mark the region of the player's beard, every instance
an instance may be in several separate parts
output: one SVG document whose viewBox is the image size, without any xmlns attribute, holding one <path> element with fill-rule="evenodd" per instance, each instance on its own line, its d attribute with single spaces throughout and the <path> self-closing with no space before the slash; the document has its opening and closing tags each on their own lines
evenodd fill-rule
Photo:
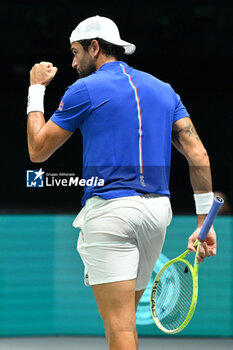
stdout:
<svg viewBox="0 0 233 350">
<path fill-rule="evenodd" d="M 79 74 L 79 78 L 83 78 L 91 74 L 96 71 L 96 69 L 95 65 L 92 61 L 91 59 L 89 60 L 88 61 L 88 62 L 83 61 L 86 63 L 82 65 L 81 62 L 80 62 L 78 74 Z"/>
</svg>

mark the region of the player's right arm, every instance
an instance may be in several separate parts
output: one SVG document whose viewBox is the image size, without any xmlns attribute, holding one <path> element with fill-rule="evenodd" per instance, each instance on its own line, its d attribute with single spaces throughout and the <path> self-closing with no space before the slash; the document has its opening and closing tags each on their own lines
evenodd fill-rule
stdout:
<svg viewBox="0 0 233 350">
<path fill-rule="evenodd" d="M 62 145 L 69 139 L 72 133 L 62 128 L 49 119 L 46 123 L 42 112 L 30 112 L 28 116 L 27 125 L 27 130 L 28 148 L 30 159 L 31 161 L 36 163 L 45 161 Z"/>
<path fill-rule="evenodd" d="M 72 134 L 72 133 L 57 125 L 52 121 L 45 122 L 44 113 L 36 108 L 28 113 L 27 128 L 28 149 L 31 162 L 42 162 L 48 159 L 61 145 L 65 143 Z M 48 86 L 56 74 L 57 68 L 52 66 L 54 65 L 49 62 L 42 62 L 39 64 L 35 64 L 30 72 L 30 85 L 33 86 L 34 85 L 42 88 Z M 39 95 L 37 99 L 43 99 Z"/>
<path fill-rule="evenodd" d="M 206 150 L 198 135 L 194 126 L 190 118 L 182 118 L 173 123 L 172 136 L 172 142 L 179 152 L 183 154 L 187 160 L 189 165 L 189 170 L 191 185 L 195 194 L 208 193 L 212 192 L 212 179 L 209 158 Z M 204 245 L 202 251 L 200 251 L 200 261 L 202 261 L 204 257 L 216 254 L 216 236 L 213 228 L 211 228 Z M 190 236 L 188 248 L 195 251 L 193 244 L 199 233 L 201 227 L 207 214 L 200 215 L 197 215 L 197 230 Z"/>
</svg>

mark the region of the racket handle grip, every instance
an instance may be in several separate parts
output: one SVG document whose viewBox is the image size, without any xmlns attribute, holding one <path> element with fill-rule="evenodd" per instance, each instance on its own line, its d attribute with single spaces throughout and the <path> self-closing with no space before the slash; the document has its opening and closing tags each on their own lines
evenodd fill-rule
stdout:
<svg viewBox="0 0 233 350">
<path fill-rule="evenodd" d="M 213 203 L 209 212 L 202 226 L 199 234 L 198 239 L 200 242 L 204 242 L 205 239 L 220 209 L 224 202 L 224 200 L 220 197 L 215 197 Z"/>
</svg>

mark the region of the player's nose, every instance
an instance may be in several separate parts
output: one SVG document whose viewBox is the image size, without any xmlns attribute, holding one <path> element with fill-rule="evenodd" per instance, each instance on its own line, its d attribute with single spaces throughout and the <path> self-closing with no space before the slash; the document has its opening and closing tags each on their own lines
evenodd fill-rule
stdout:
<svg viewBox="0 0 233 350">
<path fill-rule="evenodd" d="M 72 67 L 75 68 L 77 67 L 77 61 L 76 57 L 74 57 L 72 63 Z"/>
</svg>

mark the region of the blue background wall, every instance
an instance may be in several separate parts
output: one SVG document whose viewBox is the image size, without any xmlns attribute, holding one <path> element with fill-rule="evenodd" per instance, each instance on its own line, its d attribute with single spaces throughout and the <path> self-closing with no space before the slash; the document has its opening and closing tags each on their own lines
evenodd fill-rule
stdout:
<svg viewBox="0 0 233 350">
<path fill-rule="evenodd" d="M 79 232 L 72 227 L 73 215 L 0 215 L 0 336 L 16 335 L 85 334 L 104 334 L 102 322 L 99 316 L 91 288 L 85 287 L 83 281 L 83 265 L 75 247 Z M 233 247 L 233 217 L 217 217 L 215 226 L 218 236 L 218 256 L 206 259 L 205 263 L 200 265 L 199 276 L 199 296 L 197 308 L 191 323 L 181 334 L 188 336 L 233 336 L 233 259 L 232 255 Z M 170 259 L 176 256 L 186 249 L 187 238 L 195 227 L 195 217 L 189 216 L 175 216 L 168 230 L 167 237 L 162 254 Z M 140 335 L 162 335 L 150 318 L 149 307 L 149 295 L 145 294 L 139 309 L 143 314 L 138 315 L 138 330 Z M 142 325 L 142 318 L 146 324 Z"/>
</svg>

